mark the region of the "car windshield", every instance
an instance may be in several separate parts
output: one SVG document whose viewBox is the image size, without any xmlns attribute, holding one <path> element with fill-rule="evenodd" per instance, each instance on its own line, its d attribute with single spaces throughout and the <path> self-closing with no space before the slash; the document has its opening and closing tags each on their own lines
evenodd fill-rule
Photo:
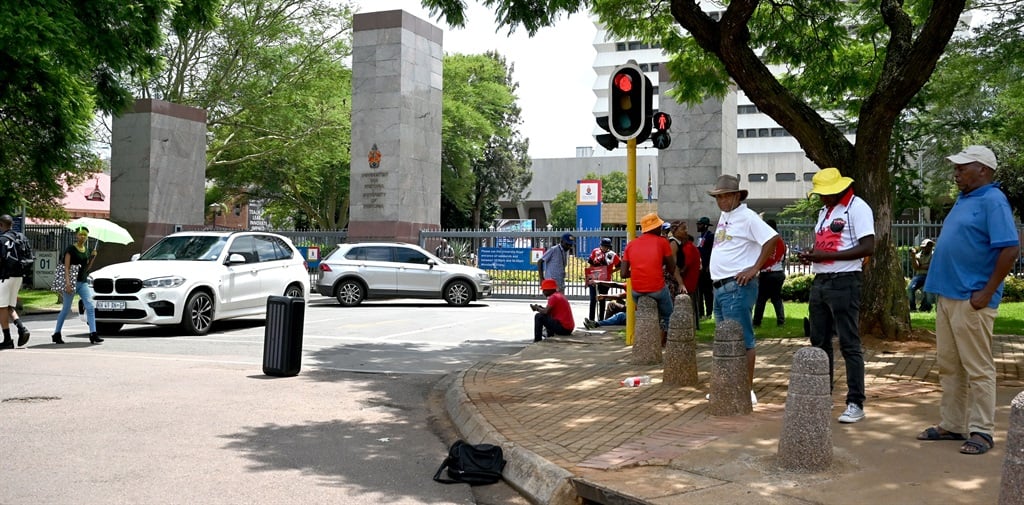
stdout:
<svg viewBox="0 0 1024 505">
<path fill-rule="evenodd" d="M 194 236 L 173 236 L 164 238 L 141 255 L 140 260 L 170 260 L 193 261 L 216 261 L 227 242 L 227 236 L 192 235 Z"/>
</svg>

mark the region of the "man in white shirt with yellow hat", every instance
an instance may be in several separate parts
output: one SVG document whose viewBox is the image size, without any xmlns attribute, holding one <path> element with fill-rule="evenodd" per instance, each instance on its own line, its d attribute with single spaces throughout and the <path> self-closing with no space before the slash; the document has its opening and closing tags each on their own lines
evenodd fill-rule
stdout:
<svg viewBox="0 0 1024 505">
<path fill-rule="evenodd" d="M 813 248 L 800 254 L 801 262 L 810 263 L 815 276 L 809 295 L 810 340 L 813 345 L 824 350 L 828 354 L 830 369 L 830 385 L 834 382 L 833 336 L 838 334 L 846 369 L 848 390 L 846 398 L 847 408 L 838 419 L 840 423 L 856 423 L 864 418 L 865 385 L 863 351 L 859 331 L 859 316 L 864 258 L 873 254 L 875 244 L 873 211 L 864 200 L 854 195 L 852 178 L 842 176 L 837 168 L 827 168 L 818 172 L 812 179 L 814 189 L 807 195 L 818 194 L 824 206 L 820 211 L 815 229 L 815 243 Z"/>
</svg>

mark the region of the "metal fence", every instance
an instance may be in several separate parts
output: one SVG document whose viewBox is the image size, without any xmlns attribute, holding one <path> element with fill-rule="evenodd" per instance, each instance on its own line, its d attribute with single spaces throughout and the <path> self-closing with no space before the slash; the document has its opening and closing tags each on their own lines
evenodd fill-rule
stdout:
<svg viewBox="0 0 1024 505">
<path fill-rule="evenodd" d="M 420 232 L 419 245 L 432 252 L 444 237 L 453 245 L 462 242 L 466 250 L 478 251 L 480 247 L 495 247 L 502 243 L 513 243 L 516 248 L 534 248 L 545 249 L 553 244 L 558 244 L 562 233 L 572 233 L 576 239 L 576 249 L 566 268 L 566 280 L 565 295 L 571 299 L 589 299 L 589 292 L 585 282 L 585 271 L 590 250 L 584 243 L 596 244 L 600 237 L 612 238 L 614 250 L 621 253 L 626 244 L 626 230 L 556 230 L 540 231 L 446 230 Z M 493 296 L 512 298 L 536 298 L 542 296 L 539 287 L 539 274 L 534 263 L 532 270 L 487 270 L 494 281 Z M 897 222 L 892 225 L 893 239 L 902 263 L 905 276 L 910 277 L 912 272 L 909 251 L 909 247 L 918 247 L 925 238 L 936 240 L 942 228 L 941 224 L 909 222 Z M 790 251 L 786 263 L 787 275 L 810 274 L 810 266 L 795 261 L 796 252 L 814 245 L 814 223 L 800 222 L 787 222 L 778 224 L 778 230 Z M 1014 268 L 1014 275 L 1024 276 L 1024 260 L 1018 258 Z M 1024 241 L 1024 226 L 1018 226 L 1018 232 Z M 459 258 L 466 263 L 473 263 L 472 258 Z M 612 280 L 622 281 L 617 275 Z M 694 225 L 690 233 L 697 231 Z"/>
</svg>

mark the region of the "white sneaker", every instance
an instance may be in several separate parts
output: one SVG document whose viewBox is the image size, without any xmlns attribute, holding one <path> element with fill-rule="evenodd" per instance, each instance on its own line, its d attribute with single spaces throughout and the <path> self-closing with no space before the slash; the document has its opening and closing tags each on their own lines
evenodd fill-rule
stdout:
<svg viewBox="0 0 1024 505">
<path fill-rule="evenodd" d="M 863 409 L 852 403 L 849 403 L 846 409 L 838 419 L 839 423 L 855 423 L 861 421 L 865 416 Z"/>
<path fill-rule="evenodd" d="M 758 403 L 757 398 L 754 392 L 751 389 L 750 393 L 750 397 L 752 406 L 756 406 Z"/>
</svg>

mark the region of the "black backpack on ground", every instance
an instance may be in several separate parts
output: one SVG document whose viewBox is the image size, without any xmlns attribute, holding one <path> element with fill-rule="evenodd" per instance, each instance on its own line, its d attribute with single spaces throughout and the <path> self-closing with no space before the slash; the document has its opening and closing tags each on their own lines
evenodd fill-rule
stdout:
<svg viewBox="0 0 1024 505">
<path fill-rule="evenodd" d="M 472 486 L 496 483 L 502 479 L 502 471 L 506 463 L 501 447 L 489 444 L 472 445 L 458 439 L 449 449 L 449 454 L 438 469 L 433 479 L 438 482 L 447 484 L 460 483 L 465 483 Z M 449 479 L 444 479 L 440 476 L 446 467 Z"/>
<path fill-rule="evenodd" d="M 14 277 L 21 277 L 31 270 L 34 258 L 31 248 L 26 237 L 22 234 L 9 229 L 8 231 L 0 235 L 0 278 L 4 279 Z"/>
</svg>

